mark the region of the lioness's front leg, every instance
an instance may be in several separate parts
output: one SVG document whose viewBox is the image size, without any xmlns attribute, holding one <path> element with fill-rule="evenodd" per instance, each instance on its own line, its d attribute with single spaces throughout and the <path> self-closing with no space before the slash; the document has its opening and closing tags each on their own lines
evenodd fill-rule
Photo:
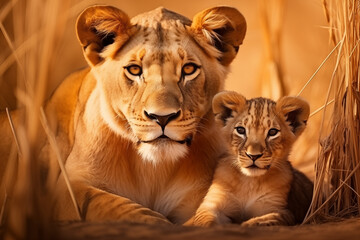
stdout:
<svg viewBox="0 0 360 240">
<path fill-rule="evenodd" d="M 161 214 L 132 201 L 130 199 L 113 194 L 88 185 L 82 182 L 76 181 L 78 182 L 72 182 L 72 186 L 80 212 L 82 220 L 91 221 L 105 221 L 118 220 L 126 222 L 154 224 L 170 224 L 169 220 Z M 75 208 L 71 200 L 69 192 L 66 188 L 64 181 L 59 183 L 59 192 L 57 200 L 57 204 L 56 219 L 63 220 L 72 220 L 77 218 Z"/>
<path fill-rule="evenodd" d="M 258 217 L 254 217 L 242 223 L 241 226 L 249 227 L 254 226 L 263 226 L 284 225 L 293 225 L 294 223 L 294 217 L 292 213 L 288 210 L 284 210 L 280 211 L 266 214 Z"/>
</svg>

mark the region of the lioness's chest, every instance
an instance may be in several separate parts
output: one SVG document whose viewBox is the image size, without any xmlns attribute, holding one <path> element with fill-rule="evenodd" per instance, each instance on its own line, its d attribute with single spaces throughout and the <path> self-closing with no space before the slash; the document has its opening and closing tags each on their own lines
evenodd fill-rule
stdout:
<svg viewBox="0 0 360 240">
<path fill-rule="evenodd" d="M 160 161 L 155 164 L 141 158 L 136 148 L 136 144 L 124 140 L 115 136 L 106 138 L 102 141 L 98 141 L 99 145 L 92 149 L 85 149 L 81 148 L 78 152 L 82 153 L 87 152 L 86 156 L 73 156 L 69 162 L 83 162 L 83 165 L 90 165 L 84 172 L 90 171 L 90 173 L 83 176 L 89 184 L 122 197 L 125 197 L 133 201 L 160 213 L 169 218 L 175 223 L 183 223 L 194 214 L 201 201 L 205 195 L 211 181 L 216 164 L 216 160 L 219 153 L 222 148 L 213 148 L 195 151 L 191 148 L 188 155 L 174 163 L 173 161 Z"/>
<path fill-rule="evenodd" d="M 185 172 L 181 167 L 176 165 L 172 166 L 156 166 L 142 162 L 135 164 L 128 163 L 128 159 L 118 158 L 118 164 L 113 164 L 113 168 L 107 168 L 106 173 L 99 171 L 93 175 L 98 177 L 98 186 L 105 190 L 120 196 L 128 198 L 133 201 L 160 213 L 167 217 L 176 218 L 175 222 L 184 222 L 193 215 L 205 194 L 206 187 L 204 181 L 207 177 L 197 177 L 194 171 Z M 125 161 L 120 164 L 119 161 Z"/>
</svg>

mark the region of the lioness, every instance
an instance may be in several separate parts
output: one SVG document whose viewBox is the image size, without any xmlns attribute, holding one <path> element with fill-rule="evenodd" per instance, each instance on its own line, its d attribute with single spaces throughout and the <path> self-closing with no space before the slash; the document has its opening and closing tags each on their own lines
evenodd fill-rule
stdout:
<svg viewBox="0 0 360 240">
<path fill-rule="evenodd" d="M 245 35 L 246 23 L 242 14 L 236 9 L 229 7 L 216 7 L 199 12 L 191 21 L 187 18 L 163 8 L 158 8 L 130 19 L 123 11 L 111 6 L 92 6 L 82 12 L 76 23 L 77 35 L 85 56 L 90 68 L 73 74 L 60 85 L 46 105 L 46 113 L 57 120 L 57 138 L 66 162 L 66 166 L 79 208 L 83 219 L 96 221 L 107 220 L 121 220 L 146 223 L 171 223 L 181 224 L 188 220 L 195 212 L 210 185 L 215 166 L 220 155 L 224 152 L 211 109 L 211 102 L 214 95 L 222 89 L 229 65 L 236 55 Z M 57 218 L 61 220 L 75 219 L 76 215 L 64 180 L 61 174 L 57 188 Z M 9 147 L 11 134 L 5 117 L 1 116 L 0 132 L 6 136 L 6 141 L 1 142 L 1 156 L 7 156 Z"/>
<path fill-rule="evenodd" d="M 213 182 L 205 198 L 193 219 L 187 223 L 200 226 L 209 226 L 234 222 L 240 223 L 244 226 L 265 225 L 291 225 L 302 222 L 309 207 L 312 199 L 313 184 L 305 175 L 293 168 L 288 160 L 288 156 L 293 143 L 298 138 L 305 128 L 309 113 L 309 104 L 304 100 L 298 97 L 283 97 L 276 102 L 265 98 L 256 98 L 248 100 L 237 92 L 221 92 L 214 97 L 213 108 L 217 120 L 223 128 L 223 133 L 229 148 L 230 156 L 222 158 L 216 170 Z"/>
</svg>

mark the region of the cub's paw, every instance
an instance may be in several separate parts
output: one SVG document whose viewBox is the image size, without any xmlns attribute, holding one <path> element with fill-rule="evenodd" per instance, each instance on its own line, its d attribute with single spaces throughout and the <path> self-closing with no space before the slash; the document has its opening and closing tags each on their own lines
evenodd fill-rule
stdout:
<svg viewBox="0 0 360 240">
<path fill-rule="evenodd" d="M 271 226 L 282 225 L 278 220 L 270 219 L 269 220 L 259 219 L 253 218 L 255 219 L 251 219 L 242 223 L 241 226 L 247 227 L 260 226 Z"/>
<path fill-rule="evenodd" d="M 240 225 L 248 227 L 255 226 L 266 226 L 285 225 L 290 225 L 293 223 L 293 219 L 292 215 L 286 213 L 272 213 L 266 214 L 262 216 L 252 218 L 247 221 L 244 222 Z"/>
<path fill-rule="evenodd" d="M 210 227 L 218 225 L 216 221 L 196 221 L 196 222 L 194 221 L 192 225 L 193 226 L 206 227 Z"/>
<path fill-rule="evenodd" d="M 183 225 L 188 226 L 194 226 L 207 227 L 211 227 L 219 224 L 215 216 L 210 214 L 199 214 L 192 218 Z"/>
</svg>

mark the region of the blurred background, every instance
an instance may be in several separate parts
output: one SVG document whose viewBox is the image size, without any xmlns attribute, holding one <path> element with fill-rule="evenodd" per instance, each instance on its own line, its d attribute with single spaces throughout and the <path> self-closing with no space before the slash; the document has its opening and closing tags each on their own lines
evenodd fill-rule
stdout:
<svg viewBox="0 0 360 240">
<path fill-rule="evenodd" d="M 8 236 L 22 236 L 28 239 L 38 239 L 54 229 L 49 224 L 53 210 L 55 178 L 48 177 L 45 182 L 42 177 L 37 156 L 41 147 L 38 140 L 41 133 L 49 127 L 46 122 L 40 124 L 39 117 L 43 122 L 45 117 L 40 114 L 40 108 L 64 78 L 74 71 L 87 67 L 81 48 L 76 38 L 75 27 L 76 19 L 80 12 L 90 5 L 99 4 L 113 5 L 121 9 L 131 17 L 162 6 L 179 13 L 191 19 L 197 13 L 207 8 L 222 5 L 234 6 L 245 15 L 248 25 L 245 40 L 231 66 L 231 71 L 226 80 L 225 89 L 239 92 L 248 98 L 263 96 L 276 100 L 285 95 L 298 95 L 304 98 L 310 103 L 311 113 L 307 128 L 293 147 L 290 157 L 291 162 L 315 181 L 313 202 L 305 222 L 316 219 L 334 220 L 334 217 L 359 216 L 360 210 L 360 123 L 359 119 L 360 105 L 360 44 L 360 0 L 184 0 L 126 0 L 0 0 L 0 110 L 21 108 L 25 109 L 13 133 L 18 144 L 12 148 L 12 153 L 8 160 L 6 175 L 1 172 L 6 162 L 0 162 L 0 240 L 2 236 L 4 223 L 10 230 Z"/>
<path fill-rule="evenodd" d="M 241 11 L 246 18 L 248 26 L 246 36 L 237 56 L 231 66 L 231 71 L 226 80 L 226 89 L 237 91 L 248 98 L 260 96 L 270 97 L 275 100 L 284 95 L 300 95 L 309 101 L 312 113 L 325 104 L 328 88 L 334 66 L 334 57 L 330 57 L 306 88 L 302 91 L 307 82 L 334 47 L 329 40 L 329 33 L 321 0 L 204 0 L 200 1 L 186 0 L 175 1 L 171 0 L 134 0 L 130 1 L 114 0 L 85 0 L 81 1 L 73 0 L 60 1 L 54 14 L 58 14 L 61 25 L 54 23 L 56 30 L 49 28 L 54 36 L 52 48 L 47 48 L 48 62 L 44 63 L 48 69 L 46 73 L 46 82 L 43 100 L 48 98 L 54 90 L 65 77 L 71 73 L 87 66 L 82 54 L 81 48 L 76 39 L 75 22 L 78 15 L 87 6 L 95 4 L 107 4 L 115 6 L 123 10 L 131 17 L 143 12 L 162 6 L 179 13 L 191 19 L 197 13 L 207 8 L 220 5 L 226 5 L 234 7 Z M 28 68 L 41 66 L 42 58 L 32 58 L 39 63 L 30 62 L 23 58 L 28 52 L 42 44 L 41 39 L 43 35 L 39 34 L 33 39 L 31 24 L 27 24 L 30 14 L 47 14 L 48 8 L 43 6 L 42 1 L 18 0 L 0 0 L 0 20 L 1 24 L 0 43 L 0 109 L 13 109 L 17 107 L 22 81 L 18 80 L 24 72 L 24 66 Z M 308 128 L 297 143 L 291 156 L 293 163 L 311 177 L 313 176 L 313 165 L 318 153 L 319 128 L 322 122 L 322 111 L 309 118 Z M 23 62 L 23 67 L 19 67 L 19 62 Z M 32 89 L 36 96 L 37 89 Z"/>
</svg>

